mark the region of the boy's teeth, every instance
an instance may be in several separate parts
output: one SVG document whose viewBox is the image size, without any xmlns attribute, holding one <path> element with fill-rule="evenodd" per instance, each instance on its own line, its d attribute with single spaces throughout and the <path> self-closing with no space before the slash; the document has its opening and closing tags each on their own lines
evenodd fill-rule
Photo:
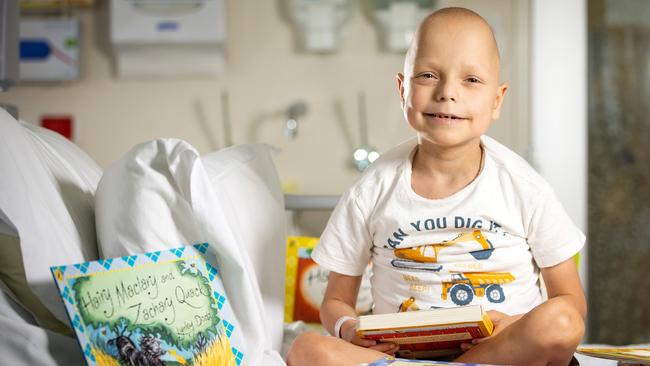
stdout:
<svg viewBox="0 0 650 366">
<path fill-rule="evenodd" d="M 440 114 L 433 114 L 434 117 L 443 118 L 459 119 L 459 117 L 453 116 L 444 115 Z"/>
</svg>

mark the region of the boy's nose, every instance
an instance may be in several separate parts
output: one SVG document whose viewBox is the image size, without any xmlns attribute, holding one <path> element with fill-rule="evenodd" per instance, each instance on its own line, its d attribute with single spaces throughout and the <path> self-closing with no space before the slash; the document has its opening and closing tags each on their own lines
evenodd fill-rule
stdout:
<svg viewBox="0 0 650 366">
<path fill-rule="evenodd" d="M 434 97 L 436 101 L 442 102 L 451 101 L 455 102 L 457 99 L 457 91 L 454 85 L 450 82 L 441 81 L 436 89 Z"/>
</svg>

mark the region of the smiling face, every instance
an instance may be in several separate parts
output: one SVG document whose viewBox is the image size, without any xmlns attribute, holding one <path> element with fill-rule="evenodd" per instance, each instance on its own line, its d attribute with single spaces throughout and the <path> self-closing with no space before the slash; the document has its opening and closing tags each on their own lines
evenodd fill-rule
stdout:
<svg viewBox="0 0 650 366">
<path fill-rule="evenodd" d="M 413 129 L 417 131 L 423 143 L 429 143 L 439 147 L 453 147 L 479 142 L 480 137 L 489 127 L 491 122 L 499 117 L 502 102 L 507 86 L 498 84 L 499 72 L 499 57 L 494 37 L 488 24 L 479 16 L 465 9 L 444 9 L 429 16 L 421 25 L 406 57 L 404 74 L 398 74 L 398 86 L 405 117 Z"/>
</svg>

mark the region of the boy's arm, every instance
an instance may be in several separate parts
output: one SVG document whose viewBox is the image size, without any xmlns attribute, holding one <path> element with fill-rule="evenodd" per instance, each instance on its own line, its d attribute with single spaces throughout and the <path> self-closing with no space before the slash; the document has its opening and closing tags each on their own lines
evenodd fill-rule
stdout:
<svg viewBox="0 0 650 366">
<path fill-rule="evenodd" d="M 341 338 L 353 344 L 360 346 L 369 348 L 392 355 L 399 349 L 398 345 L 390 343 L 378 343 L 372 340 L 362 339 L 356 336 L 357 315 L 355 310 L 355 306 L 362 278 L 361 276 L 350 276 L 341 274 L 334 272 L 330 272 L 327 289 L 321 306 L 320 315 L 322 323 L 331 334 L 336 335 L 334 330 L 336 321 L 343 316 L 348 316 L 354 319 L 345 321 L 342 325 L 340 331 Z"/>
<path fill-rule="evenodd" d="M 584 320 L 587 312 L 587 307 L 584 292 L 578 273 L 574 259 L 570 258 L 552 267 L 543 268 L 540 270 L 545 282 L 548 294 L 549 301 L 563 301 L 574 307 L 581 315 Z"/>
<path fill-rule="evenodd" d="M 321 322 L 330 333 L 335 336 L 334 331 L 335 324 L 338 319 L 343 316 L 349 316 L 356 319 L 357 315 L 355 309 L 356 301 L 362 278 L 361 276 L 350 276 L 331 271 L 329 276 L 327 288 L 320 311 Z M 343 329 L 347 329 L 350 324 L 354 321 L 348 321 L 340 328 L 343 335 Z"/>
</svg>

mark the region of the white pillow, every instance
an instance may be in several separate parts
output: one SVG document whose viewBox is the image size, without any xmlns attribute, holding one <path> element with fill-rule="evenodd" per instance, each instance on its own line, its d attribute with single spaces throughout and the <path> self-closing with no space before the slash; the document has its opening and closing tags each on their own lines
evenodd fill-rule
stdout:
<svg viewBox="0 0 650 366">
<path fill-rule="evenodd" d="M 193 211 L 192 202 L 192 178 L 195 161 L 198 161 L 198 153 L 188 144 L 179 140 L 166 139 L 148 142 L 136 146 L 119 160 L 106 169 L 99 183 L 95 198 L 95 214 L 98 244 L 102 258 L 110 258 L 169 249 L 179 246 L 204 242 L 203 234 Z"/>
<path fill-rule="evenodd" d="M 284 198 L 279 178 L 272 157 L 277 150 L 267 145 L 255 144 L 235 146 L 205 155 L 201 158 L 222 208 L 227 213 L 226 218 L 236 240 L 244 248 L 251 260 L 261 291 L 273 349 L 280 351 L 282 346 L 285 290 L 286 239 Z"/>
<path fill-rule="evenodd" d="M 0 209 L 3 213 L 4 228 L 10 227 L 16 231 L 20 239 L 20 247 L 27 283 L 34 294 L 59 321 L 70 324 L 49 269 L 50 266 L 74 263 L 97 259 L 97 250 L 94 226 L 93 194 L 102 170 L 78 147 L 54 132 L 16 120 L 5 111 L 0 108 L 0 171 L 2 175 L 0 182 Z"/>
<path fill-rule="evenodd" d="M 198 153 L 194 148 L 185 142 L 173 139 L 160 139 L 138 145 L 104 172 L 96 194 L 96 220 L 98 240 L 103 257 L 115 257 L 166 249 L 192 243 L 208 242 L 218 260 L 228 298 L 234 311 L 246 343 L 244 350 L 245 356 L 243 365 L 263 365 L 278 354 L 270 352 L 271 348 L 259 288 L 254 271 L 245 250 L 233 233 L 221 202 L 215 193 Z"/>
</svg>

